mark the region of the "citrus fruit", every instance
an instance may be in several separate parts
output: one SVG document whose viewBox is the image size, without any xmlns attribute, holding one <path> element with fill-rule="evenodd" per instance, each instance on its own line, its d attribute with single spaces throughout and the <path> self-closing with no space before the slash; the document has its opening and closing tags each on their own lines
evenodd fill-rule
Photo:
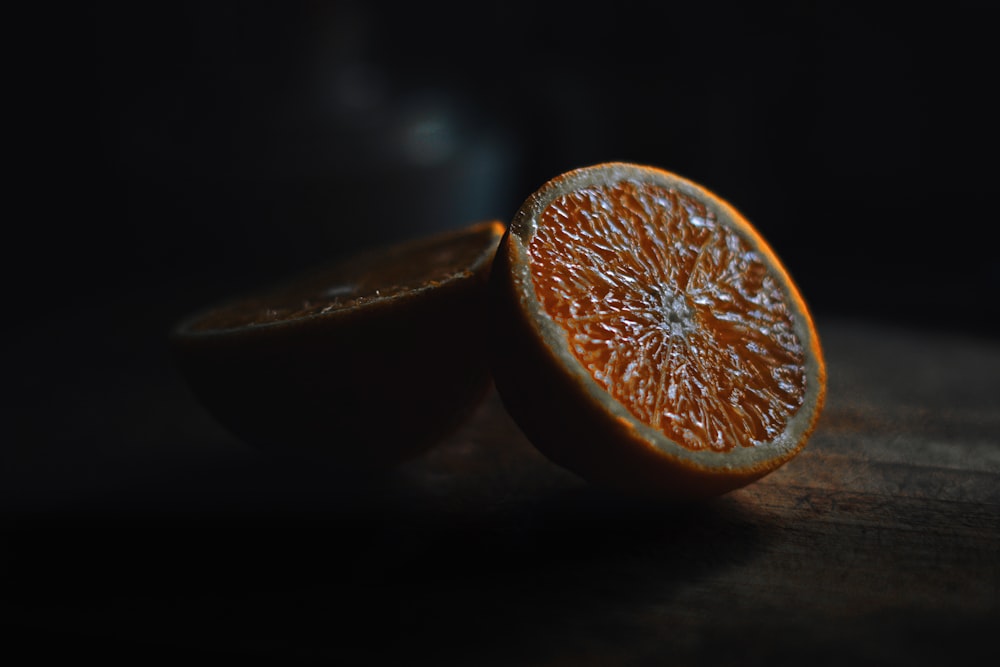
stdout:
<svg viewBox="0 0 1000 667">
<path fill-rule="evenodd" d="M 567 172 L 546 183 L 522 203 L 502 239 L 492 268 L 491 291 L 495 313 L 495 339 L 491 348 L 494 382 L 506 408 L 533 444 L 552 461 L 592 482 L 643 496 L 688 499 L 718 495 L 760 478 L 786 462 L 804 446 L 818 419 L 825 397 L 825 366 L 814 321 L 798 289 L 771 247 L 738 211 L 701 185 L 659 168 L 625 163 L 604 163 Z"/>
<path fill-rule="evenodd" d="M 178 369 L 192 391 L 214 417 L 242 440 L 275 453 L 320 459 L 351 469 L 380 469 L 418 454 L 463 421 L 490 388 L 490 375 L 485 356 L 486 293 L 490 266 L 505 226 L 501 222 L 490 221 L 362 251 L 293 277 L 275 286 L 209 308 L 179 323 L 170 334 L 171 347 Z"/>
</svg>

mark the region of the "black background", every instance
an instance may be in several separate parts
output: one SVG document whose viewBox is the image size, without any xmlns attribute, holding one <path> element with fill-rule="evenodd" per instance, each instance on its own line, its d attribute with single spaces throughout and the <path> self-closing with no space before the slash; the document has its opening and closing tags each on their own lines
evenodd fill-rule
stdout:
<svg viewBox="0 0 1000 667">
<path fill-rule="evenodd" d="M 166 334 L 178 319 L 210 303 L 362 247 L 488 218 L 507 221 L 533 189 L 567 169 L 615 159 L 656 165 L 695 180 L 729 201 L 756 225 L 786 263 L 821 325 L 837 317 L 993 338 L 1000 278 L 995 239 L 995 37 L 983 6 L 967 1 L 874 10 L 866 3 L 536 3 L 513 0 L 501 3 L 99 3 L 81 17 L 44 16 L 14 63 L 50 65 L 45 75 L 28 75 L 29 92 L 11 99 L 28 119 L 11 130 L 30 145 L 22 170 L 40 178 L 41 188 L 7 227 L 9 378 L 14 397 L 5 404 L 8 437 L 0 464 L 0 510 L 12 523 L 4 562 L 21 600 L 42 597 L 40 622 L 24 622 L 40 646 L 50 639 L 44 629 L 73 592 L 105 612 L 142 591 L 161 601 L 186 577 L 191 596 L 214 589 L 195 566 L 171 571 L 175 561 L 236 536 L 215 564 L 251 545 L 291 570 L 296 559 L 279 556 L 280 547 L 256 542 L 256 519 L 190 525 L 185 511 L 294 511 L 300 523 L 269 523 L 265 539 L 282 540 L 301 528 L 330 529 L 312 516 L 323 480 L 225 464 L 244 449 L 215 426 L 185 392 L 165 348 Z M 156 570 L 173 572 L 160 587 L 142 588 Z M 267 577 L 244 566 L 226 585 L 238 590 L 242 575 Z"/>
<path fill-rule="evenodd" d="M 986 16 L 973 2 L 891 11 L 857 3 L 674 3 L 549 4 L 518 1 L 485 6 L 371 2 L 260 4 L 174 3 L 100 4 L 94 19 L 96 117 L 87 134 L 98 139 L 87 174 L 100 176 L 85 194 L 97 216 L 91 224 L 71 228 L 53 251 L 90 295 L 103 300 L 106 291 L 144 301 L 151 289 L 181 295 L 190 307 L 363 246 L 486 217 L 508 221 L 522 200 L 544 181 L 567 169 L 612 159 L 649 163 L 697 180 L 737 206 L 775 246 L 817 312 L 871 317 L 919 326 L 988 332 L 1000 279 L 993 242 L 994 50 Z"/>
</svg>

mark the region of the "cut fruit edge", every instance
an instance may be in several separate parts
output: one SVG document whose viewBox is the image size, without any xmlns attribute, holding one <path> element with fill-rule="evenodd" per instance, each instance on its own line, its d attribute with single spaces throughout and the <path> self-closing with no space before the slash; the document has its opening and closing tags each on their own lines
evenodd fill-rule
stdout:
<svg viewBox="0 0 1000 667">
<path fill-rule="evenodd" d="M 507 226 L 498 220 L 486 220 L 461 228 L 445 230 L 431 235 L 401 240 L 387 245 L 368 248 L 330 263 L 290 276 L 273 285 L 214 303 L 197 311 L 180 321 L 170 333 L 173 339 L 220 337 L 304 326 L 311 320 L 331 320 L 350 317 L 357 311 L 373 312 L 394 308 L 398 303 L 421 299 L 428 292 L 447 291 L 478 275 L 488 275 L 499 241 L 506 232 Z M 329 309 L 325 312 L 316 312 L 262 322 L 245 322 L 237 324 L 214 326 L 204 324 L 211 318 L 223 319 L 226 314 L 242 308 L 253 309 L 248 304 L 282 299 L 281 294 L 296 294 L 304 284 L 322 284 L 329 273 L 341 270 L 349 264 L 385 261 L 392 256 L 403 260 L 430 248 L 481 236 L 481 248 L 470 262 L 440 280 L 422 281 L 418 284 L 402 286 L 385 294 L 357 300 L 351 305 Z"/>
<path fill-rule="evenodd" d="M 583 388 L 591 401 L 602 409 L 627 432 L 633 434 L 649 448 L 687 468 L 693 467 L 710 474 L 733 474 L 752 479 L 775 469 L 792 457 L 805 445 L 815 426 L 823 407 L 826 389 L 826 367 L 814 321 L 800 292 L 774 251 L 757 230 L 734 208 L 709 190 L 687 179 L 662 169 L 626 163 L 605 163 L 568 172 L 549 181 L 525 201 L 510 225 L 500 248 L 510 254 L 503 263 L 510 267 L 510 277 L 518 308 L 530 324 L 531 333 L 541 345 L 557 358 L 557 364 Z M 734 231 L 758 253 L 770 274 L 776 278 L 792 314 L 793 329 L 806 351 L 804 356 L 806 387 L 803 403 L 776 438 L 752 447 L 739 447 L 724 453 L 708 450 L 693 450 L 683 446 L 659 430 L 643 422 L 596 381 L 570 349 L 566 329 L 554 321 L 539 302 L 531 274 L 532 261 L 528 249 L 540 215 L 556 198 L 582 187 L 607 185 L 625 180 L 645 182 L 680 191 L 700 201 L 715 215 L 718 223 Z"/>
</svg>

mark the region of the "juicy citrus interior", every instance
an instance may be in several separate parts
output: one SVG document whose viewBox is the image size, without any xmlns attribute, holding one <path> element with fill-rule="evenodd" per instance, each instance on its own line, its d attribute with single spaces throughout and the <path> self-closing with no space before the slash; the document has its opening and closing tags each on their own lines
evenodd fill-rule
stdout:
<svg viewBox="0 0 1000 667">
<path fill-rule="evenodd" d="M 531 273 L 537 299 L 546 313 L 565 330 L 570 351 L 596 380 L 638 419 L 690 450 L 726 451 L 770 441 L 781 434 L 806 397 L 805 347 L 795 332 L 785 292 L 751 244 L 717 219 L 697 198 L 661 184 L 625 180 L 617 183 L 586 185 L 557 197 L 543 209 L 529 246 Z"/>
</svg>

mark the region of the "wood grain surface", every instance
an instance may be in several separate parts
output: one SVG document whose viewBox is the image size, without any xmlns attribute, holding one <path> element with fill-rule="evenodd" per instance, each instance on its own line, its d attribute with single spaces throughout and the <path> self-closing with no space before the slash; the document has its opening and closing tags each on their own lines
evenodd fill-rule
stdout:
<svg viewBox="0 0 1000 667">
<path fill-rule="evenodd" d="M 157 407 L 125 419 L 130 437 L 159 428 L 177 453 L 156 459 L 156 476 L 136 462 L 103 486 L 79 484 L 44 506 L 28 503 L 26 485 L 8 484 L 8 505 L 2 605 L 5 627 L 40 657 L 56 652 L 129 659 L 140 665 L 206 656 L 254 664 L 604 665 L 883 664 L 887 665 L 978 664 L 1000 656 L 1000 343 L 979 338 L 897 329 L 850 321 L 818 322 L 829 362 L 829 398 L 816 433 L 801 455 L 765 479 L 707 503 L 652 506 L 595 489 L 538 455 L 491 394 L 471 420 L 428 455 L 379 480 L 342 478 L 329 470 L 266 459 L 230 440 L 166 374 L 150 380 Z"/>
</svg>

